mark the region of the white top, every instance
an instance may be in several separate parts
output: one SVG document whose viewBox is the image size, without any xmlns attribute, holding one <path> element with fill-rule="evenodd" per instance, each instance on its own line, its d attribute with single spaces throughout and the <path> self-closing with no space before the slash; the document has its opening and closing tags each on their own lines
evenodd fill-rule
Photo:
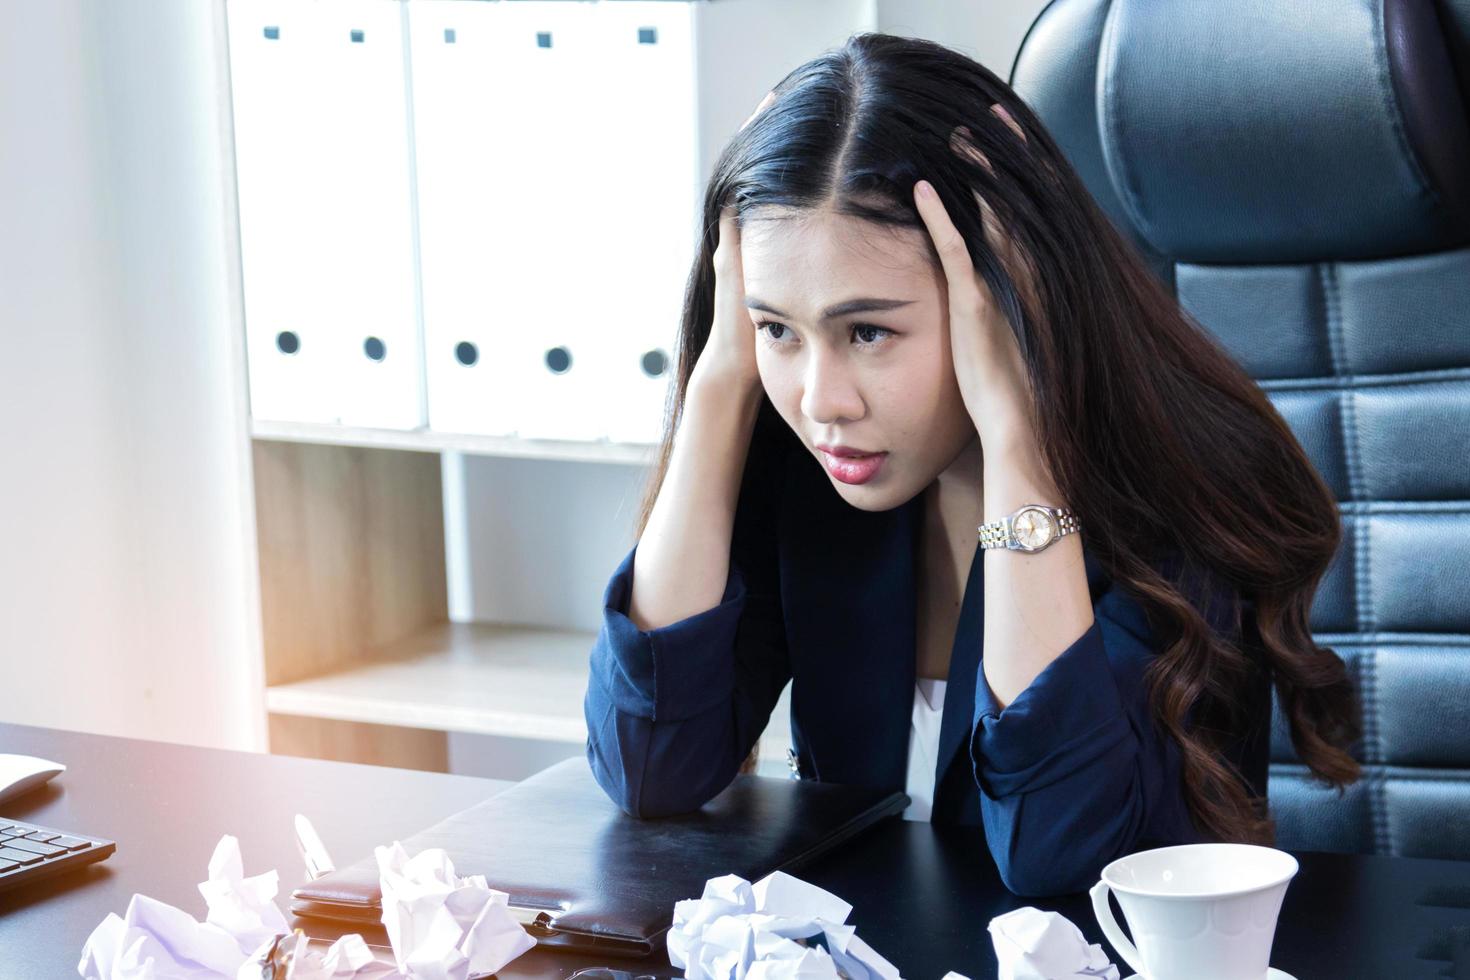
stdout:
<svg viewBox="0 0 1470 980">
<path fill-rule="evenodd" d="M 928 821 L 931 814 L 938 743 L 947 681 L 941 679 L 919 678 L 916 680 L 909 747 L 906 792 L 913 800 L 902 815 L 905 820 Z"/>
</svg>

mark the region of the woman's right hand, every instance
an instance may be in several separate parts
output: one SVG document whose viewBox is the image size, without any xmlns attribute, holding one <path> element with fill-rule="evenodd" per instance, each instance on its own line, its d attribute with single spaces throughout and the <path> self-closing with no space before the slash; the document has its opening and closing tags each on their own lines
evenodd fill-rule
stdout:
<svg viewBox="0 0 1470 980">
<path fill-rule="evenodd" d="M 755 328 L 745 302 L 739 231 L 733 209 L 726 206 L 720 219 L 718 244 L 712 256 L 716 280 L 713 315 L 709 337 L 695 365 L 692 378 L 714 378 L 718 383 L 738 385 L 745 390 L 753 390 L 760 385 L 755 353 Z"/>
</svg>

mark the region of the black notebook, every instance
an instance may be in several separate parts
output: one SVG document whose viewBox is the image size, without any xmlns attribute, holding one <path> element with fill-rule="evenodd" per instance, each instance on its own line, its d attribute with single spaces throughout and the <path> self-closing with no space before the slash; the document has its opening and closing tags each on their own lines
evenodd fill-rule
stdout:
<svg viewBox="0 0 1470 980">
<path fill-rule="evenodd" d="M 540 945 L 617 955 L 646 956 L 662 950 L 676 900 L 700 897 L 707 879 L 733 873 L 753 882 L 776 870 L 791 872 L 887 816 L 901 814 L 911 800 L 901 792 L 804 780 L 743 775 L 697 811 L 680 816 L 640 819 L 625 814 L 597 784 L 585 758 L 572 758 L 547 768 L 497 795 L 402 841 L 410 856 L 430 847 L 444 848 L 460 876 L 483 874 L 490 886 L 508 893 L 511 910 Z M 372 855 L 293 890 L 293 914 L 355 924 L 379 923 L 381 912 L 376 860 Z"/>
</svg>

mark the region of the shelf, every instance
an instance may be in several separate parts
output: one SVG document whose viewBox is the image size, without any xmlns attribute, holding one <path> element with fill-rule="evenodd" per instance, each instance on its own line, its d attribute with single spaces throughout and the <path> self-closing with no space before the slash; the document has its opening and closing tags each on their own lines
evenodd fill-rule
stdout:
<svg viewBox="0 0 1470 980">
<path fill-rule="evenodd" d="M 300 423 L 258 420 L 251 421 L 252 437 L 260 440 L 432 452 L 452 451 L 473 455 L 532 458 L 565 461 L 651 465 L 655 460 L 659 448 L 652 444 L 568 441 L 446 433 L 423 428 L 412 430 L 381 429 L 318 423 Z"/>
<path fill-rule="evenodd" d="M 440 624 L 377 653 L 373 661 L 336 673 L 266 688 L 266 710 L 278 714 L 456 732 L 585 743 L 587 732 L 583 714 L 590 651 L 596 638 L 593 633 L 483 624 L 445 624 Z M 771 729 L 762 737 L 760 758 L 784 760 L 788 743 L 789 688 L 773 711 Z"/>
</svg>

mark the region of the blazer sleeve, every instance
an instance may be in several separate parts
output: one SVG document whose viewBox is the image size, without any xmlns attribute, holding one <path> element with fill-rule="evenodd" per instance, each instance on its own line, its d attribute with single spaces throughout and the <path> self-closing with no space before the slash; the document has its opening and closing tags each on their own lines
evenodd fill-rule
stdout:
<svg viewBox="0 0 1470 980">
<path fill-rule="evenodd" d="M 1094 623 L 1002 710 L 980 669 L 970 751 L 989 848 L 1007 887 L 1018 895 L 1047 896 L 1086 891 L 1096 880 L 1105 863 L 1152 844 L 1194 843 L 1204 839 L 1189 814 L 1184 800 L 1180 753 L 1176 742 L 1153 723 L 1143 671 L 1158 649 L 1142 606 L 1111 583 L 1094 604 Z"/>
<path fill-rule="evenodd" d="M 656 817 L 694 811 L 729 785 L 769 721 L 773 708 L 791 676 L 776 576 L 776 554 L 771 522 L 759 500 L 772 495 L 770 487 L 751 486 L 748 481 L 736 519 L 726 586 L 718 605 L 654 630 L 641 630 L 627 617 L 638 545 L 625 554 L 604 591 L 601 627 L 591 652 L 589 682 L 583 705 L 588 732 L 586 755 L 597 782 L 624 811 L 635 817 Z"/>
</svg>

